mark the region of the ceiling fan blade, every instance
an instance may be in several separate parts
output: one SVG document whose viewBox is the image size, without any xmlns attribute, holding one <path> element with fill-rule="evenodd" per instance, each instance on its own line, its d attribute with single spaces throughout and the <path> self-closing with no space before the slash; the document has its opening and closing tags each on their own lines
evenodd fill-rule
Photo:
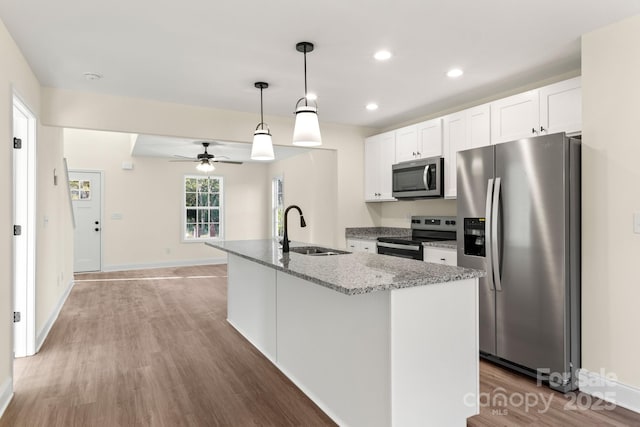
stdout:
<svg viewBox="0 0 640 427">
<path fill-rule="evenodd" d="M 214 160 L 214 162 L 219 163 L 236 164 L 242 164 L 244 163 L 239 161 L 223 160 Z"/>
<path fill-rule="evenodd" d="M 184 159 L 194 160 L 193 157 L 190 157 L 179 155 L 174 154 L 172 157 L 174 157 Z"/>
<path fill-rule="evenodd" d="M 168 161 L 170 162 L 198 162 L 201 160 L 193 159 L 186 158 L 184 159 L 174 159 Z"/>
</svg>

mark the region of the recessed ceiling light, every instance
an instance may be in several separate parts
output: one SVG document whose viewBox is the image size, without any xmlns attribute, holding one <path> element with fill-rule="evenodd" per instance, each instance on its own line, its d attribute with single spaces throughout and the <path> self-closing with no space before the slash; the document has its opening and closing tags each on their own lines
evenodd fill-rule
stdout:
<svg viewBox="0 0 640 427">
<path fill-rule="evenodd" d="M 456 78 L 462 76 L 464 72 L 461 69 L 457 68 L 453 68 L 447 72 L 447 76 L 451 78 Z"/>
<path fill-rule="evenodd" d="M 390 59 L 392 55 L 391 54 L 389 51 L 384 50 L 380 50 L 374 54 L 374 58 L 379 61 L 384 61 Z"/>
<path fill-rule="evenodd" d="M 100 74 L 98 73 L 90 72 L 87 72 L 83 73 L 84 78 L 89 81 L 98 80 L 104 77 Z"/>
<path fill-rule="evenodd" d="M 375 103 L 370 103 L 366 105 L 366 109 L 370 111 L 373 111 L 378 109 L 378 105 Z"/>
<path fill-rule="evenodd" d="M 312 101 L 316 101 L 317 99 L 317 95 L 314 93 L 309 92 L 306 96 L 307 100 Z"/>
</svg>

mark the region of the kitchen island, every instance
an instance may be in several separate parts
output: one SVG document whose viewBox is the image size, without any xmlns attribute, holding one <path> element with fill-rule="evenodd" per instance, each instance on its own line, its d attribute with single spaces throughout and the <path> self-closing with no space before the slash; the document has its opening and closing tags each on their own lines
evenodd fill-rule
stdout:
<svg viewBox="0 0 640 427">
<path fill-rule="evenodd" d="M 211 242 L 207 245 L 228 252 L 228 321 L 337 423 L 344 426 L 465 426 L 467 417 L 478 414 L 478 280 L 485 272 L 374 254 L 359 253 L 325 256 L 304 255 L 293 252 L 283 254 L 276 240 L 263 240 Z"/>
</svg>

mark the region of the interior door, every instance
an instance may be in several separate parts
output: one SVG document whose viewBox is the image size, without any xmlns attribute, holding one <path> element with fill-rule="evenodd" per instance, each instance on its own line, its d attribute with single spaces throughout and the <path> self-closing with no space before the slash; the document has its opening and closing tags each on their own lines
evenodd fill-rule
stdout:
<svg viewBox="0 0 640 427">
<path fill-rule="evenodd" d="M 486 257 L 465 254 L 464 247 L 464 218 L 486 218 L 486 203 L 488 180 L 494 177 L 494 146 L 485 147 L 461 151 L 457 155 L 457 261 L 459 266 L 487 271 Z M 496 329 L 495 312 L 495 293 L 488 277 L 481 277 L 479 281 L 479 345 L 480 351 L 494 355 L 496 351 L 495 333 Z"/>
<path fill-rule="evenodd" d="M 101 271 L 102 224 L 101 193 L 101 172 L 89 172 L 69 171 L 69 182 L 76 225 L 74 236 L 74 272 Z"/>
<path fill-rule="evenodd" d="M 554 372 L 564 372 L 564 360 L 565 356 L 564 339 L 568 322 L 565 318 L 566 290 L 566 216 L 564 164 L 567 160 L 563 134 L 557 134 L 496 145 L 496 176 L 501 177 L 500 212 L 501 259 L 500 264 L 502 291 L 496 293 L 497 342 L 498 356 L 533 369 L 547 368 Z"/>
</svg>

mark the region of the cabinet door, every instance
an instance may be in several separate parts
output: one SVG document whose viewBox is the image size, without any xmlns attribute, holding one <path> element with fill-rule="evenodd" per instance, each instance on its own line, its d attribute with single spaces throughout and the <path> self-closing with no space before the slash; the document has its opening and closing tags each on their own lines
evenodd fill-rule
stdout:
<svg viewBox="0 0 640 427">
<path fill-rule="evenodd" d="M 376 135 L 365 139 L 364 146 L 364 197 L 365 201 L 373 201 L 377 200 L 379 176 L 380 139 L 380 135 Z"/>
<path fill-rule="evenodd" d="M 456 266 L 457 264 L 457 255 L 456 250 L 452 249 L 431 247 L 424 247 L 424 261 L 429 262 L 442 264 Z"/>
<path fill-rule="evenodd" d="M 576 78 L 564 81 L 544 87 L 539 90 L 540 104 L 540 120 L 541 132 L 549 134 L 559 132 L 575 133 L 582 131 L 582 113 L 581 80 L 580 76 Z"/>
<path fill-rule="evenodd" d="M 538 90 L 533 90 L 524 93 L 508 97 L 491 103 L 491 140 L 493 144 L 539 135 L 539 99 Z"/>
<path fill-rule="evenodd" d="M 486 104 L 468 109 L 466 118 L 467 124 L 467 147 L 468 149 L 481 147 L 491 145 L 491 135 L 490 108 L 490 104 Z"/>
<path fill-rule="evenodd" d="M 443 138 L 442 133 L 442 119 L 438 118 L 417 124 L 418 148 L 419 158 L 427 158 L 439 156 L 442 156 L 442 142 Z"/>
<path fill-rule="evenodd" d="M 392 196 L 392 180 L 391 167 L 395 161 L 395 136 L 394 132 L 387 132 L 382 134 L 376 135 L 365 139 L 364 146 L 364 195 L 365 201 L 396 201 Z"/>
<path fill-rule="evenodd" d="M 380 154 L 378 166 L 379 185 L 378 190 L 380 201 L 394 201 L 398 200 L 392 197 L 392 165 L 397 162 L 396 157 L 396 141 L 394 132 L 387 132 L 380 135 L 379 146 L 379 152 Z"/>
<path fill-rule="evenodd" d="M 400 162 L 412 160 L 418 157 L 418 139 L 417 128 L 416 124 L 411 126 L 404 127 L 395 131 L 396 144 L 395 145 L 395 153 L 396 161 Z"/>
<path fill-rule="evenodd" d="M 466 115 L 464 111 L 463 112 L 455 113 L 444 117 L 443 121 L 444 135 L 443 145 L 445 158 L 445 190 L 444 192 L 445 198 L 456 198 L 456 160 L 457 152 L 466 148 Z"/>
<path fill-rule="evenodd" d="M 353 252 L 358 252 L 377 253 L 377 241 L 366 240 L 354 239 L 347 239 L 347 250 Z"/>
</svg>

